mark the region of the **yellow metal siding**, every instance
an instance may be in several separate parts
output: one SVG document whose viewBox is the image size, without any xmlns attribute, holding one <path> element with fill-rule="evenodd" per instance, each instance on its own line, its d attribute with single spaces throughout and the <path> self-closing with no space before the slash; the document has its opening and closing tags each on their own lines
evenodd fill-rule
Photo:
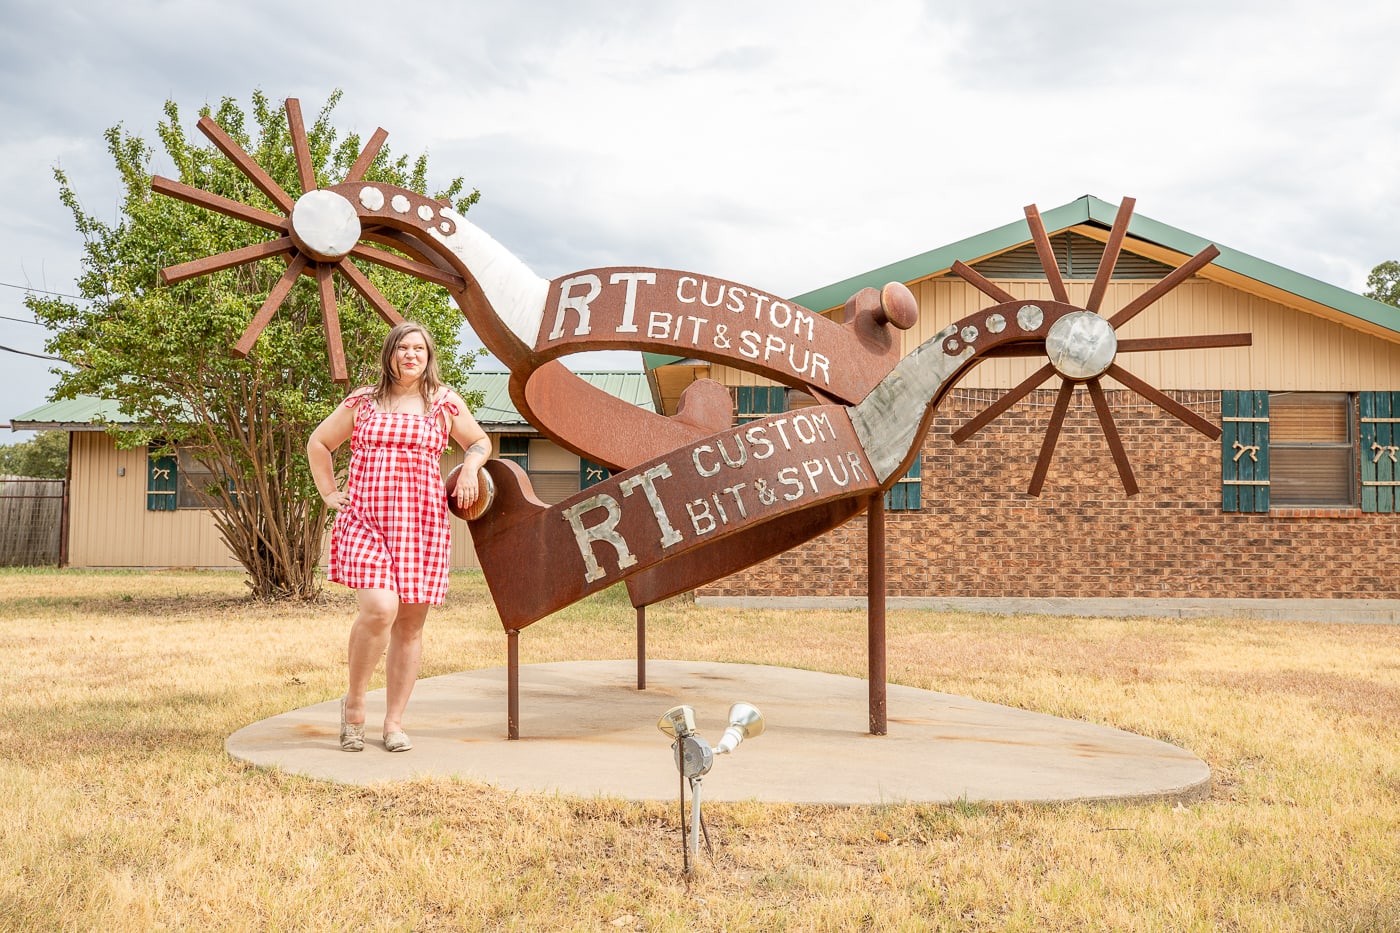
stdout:
<svg viewBox="0 0 1400 933">
<path fill-rule="evenodd" d="M 108 435 L 98 432 L 78 432 L 74 434 L 72 486 L 70 492 L 70 522 L 69 565 L 75 567 L 209 567 L 228 568 L 240 566 L 229 555 L 208 512 L 202 510 L 146 511 L 146 448 L 119 450 Z"/>
<path fill-rule="evenodd" d="M 1392 342 L 1199 277 L 1182 284 L 1134 318 L 1120 330 L 1123 338 L 1249 332 L 1254 336 L 1251 347 L 1120 354 L 1119 363 L 1158 388 L 1170 390 L 1268 389 L 1272 390 L 1347 391 L 1400 389 L 1400 337 Z M 921 311 L 919 324 L 904 335 L 906 353 L 955 321 L 992 305 L 993 301 L 957 278 L 939 277 L 916 285 Z M 1042 359 L 989 359 L 960 381 L 960 387 L 1009 389 L 1043 364 Z M 1115 281 L 1109 286 L 1101 310 L 1108 317 L 1154 284 L 1146 281 Z M 1022 300 L 1050 300 L 1046 283 L 1023 280 L 998 280 L 997 284 Z M 1085 281 L 1066 282 L 1072 303 L 1086 302 L 1092 283 Z M 1117 385 L 1106 379 L 1106 389 Z"/>
<path fill-rule="evenodd" d="M 1251 333 L 1254 343 L 1247 347 L 1120 354 L 1117 362 L 1151 384 L 1167 391 L 1247 389 L 1318 391 L 1400 390 L 1400 335 L 1388 338 L 1199 276 L 1185 281 L 1122 327 L 1121 338 Z M 902 336 L 906 355 L 950 324 L 992 306 L 996 302 L 955 276 L 941 275 L 912 285 L 920 306 L 920 321 Z M 994 358 L 979 364 L 959 382 L 959 388 L 1005 390 L 1017 385 L 1045 363 L 1039 358 Z M 1100 312 L 1109 317 L 1153 286 L 1153 281 L 1117 280 L 1109 284 Z M 1040 280 L 1000 279 L 995 283 L 1022 301 L 1051 300 L 1049 285 Z M 769 381 L 724 365 L 714 365 L 710 376 L 729 386 L 767 385 Z M 1087 280 L 1066 281 L 1071 302 L 1082 306 L 1088 299 L 1093 283 Z M 1105 379 L 1105 389 L 1122 388 L 1113 380 Z"/>
<path fill-rule="evenodd" d="M 146 511 L 146 449 L 118 450 L 110 437 L 100 432 L 74 432 L 70 516 L 69 566 L 76 567 L 204 567 L 237 569 L 240 565 L 230 556 L 209 513 L 202 510 Z M 480 569 L 467 524 L 454 517 L 451 521 L 450 567 L 454 570 Z M 465 459 L 462 451 L 455 449 L 445 454 L 441 462 L 444 476 Z M 546 459 L 570 459 L 577 469 L 577 457 L 547 442 L 535 441 L 553 448 L 546 455 Z M 323 540 L 322 563 L 329 555 L 329 535 Z M 491 436 L 494 454 L 499 456 L 500 436 Z"/>
<path fill-rule="evenodd" d="M 770 386 L 776 384 L 772 380 L 741 370 L 721 364 L 713 364 L 710 368 L 710 378 L 720 382 L 726 386 Z"/>
<path fill-rule="evenodd" d="M 208 567 L 237 569 L 240 565 L 229 554 L 209 513 L 202 510 L 146 511 L 146 449 L 118 450 L 111 438 L 100 432 L 75 432 L 73 447 L 73 476 L 70 494 L 69 566 L 76 567 Z M 454 569 L 479 569 L 467 524 L 453 518 L 450 566 Z M 443 457 L 444 474 L 464 460 L 461 451 L 452 451 Z M 323 560 L 328 556 L 329 536 L 323 541 Z M 126 475 L 117 475 L 123 467 Z"/>
</svg>

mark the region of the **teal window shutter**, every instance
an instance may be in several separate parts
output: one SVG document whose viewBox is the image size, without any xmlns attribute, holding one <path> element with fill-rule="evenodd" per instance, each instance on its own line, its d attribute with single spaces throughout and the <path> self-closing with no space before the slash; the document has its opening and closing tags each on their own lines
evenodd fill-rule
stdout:
<svg viewBox="0 0 1400 933">
<path fill-rule="evenodd" d="M 912 511 L 921 509 L 921 458 L 917 458 L 907 472 L 885 495 L 885 509 L 891 511 Z"/>
<path fill-rule="evenodd" d="M 1228 390 L 1221 393 L 1222 432 L 1221 436 L 1222 490 L 1222 511 L 1256 513 L 1269 511 L 1269 469 L 1268 430 L 1269 396 L 1268 391 Z"/>
<path fill-rule="evenodd" d="M 148 456 L 148 462 L 146 507 L 148 511 L 174 511 L 177 506 L 178 470 L 177 458 L 171 456 Z"/>
<path fill-rule="evenodd" d="M 734 389 L 734 398 L 735 408 L 734 419 L 736 424 L 745 424 L 771 414 L 787 411 L 787 389 L 782 386 L 739 386 Z"/>
<path fill-rule="evenodd" d="M 528 451 L 530 438 L 523 436 L 502 436 L 500 440 L 500 458 L 513 461 L 523 470 L 528 472 Z"/>
<path fill-rule="evenodd" d="M 580 458 L 580 471 L 579 476 L 580 490 L 588 488 L 609 478 L 611 474 L 608 469 L 585 458 Z"/>
<path fill-rule="evenodd" d="M 768 389 L 768 410 L 769 414 L 781 412 L 788 410 L 787 401 L 787 389 L 782 386 L 770 386 Z"/>
<path fill-rule="evenodd" d="M 1359 443 L 1359 456 L 1361 479 L 1361 508 L 1363 512 L 1392 513 L 1397 511 L 1397 485 L 1400 479 L 1400 392 L 1362 392 L 1357 395 L 1360 420 Z"/>
</svg>

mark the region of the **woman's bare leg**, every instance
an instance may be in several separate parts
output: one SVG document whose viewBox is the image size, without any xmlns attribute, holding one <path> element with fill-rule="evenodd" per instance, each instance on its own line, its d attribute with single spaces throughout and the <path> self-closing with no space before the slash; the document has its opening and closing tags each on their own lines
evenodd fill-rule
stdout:
<svg viewBox="0 0 1400 933">
<path fill-rule="evenodd" d="M 402 730 L 402 718 L 418 676 L 422 651 L 422 630 L 431 605 L 427 603 L 408 603 L 399 605 L 397 617 L 389 631 L 386 662 L 386 710 L 383 728 L 383 735 Z"/>
<path fill-rule="evenodd" d="M 356 591 L 359 610 L 350 632 L 348 651 L 348 690 L 346 695 L 345 714 L 347 723 L 362 724 L 366 718 L 365 695 L 374 672 L 390 641 L 390 633 L 400 609 L 398 597 L 394 591 L 382 589 L 361 589 Z"/>
</svg>

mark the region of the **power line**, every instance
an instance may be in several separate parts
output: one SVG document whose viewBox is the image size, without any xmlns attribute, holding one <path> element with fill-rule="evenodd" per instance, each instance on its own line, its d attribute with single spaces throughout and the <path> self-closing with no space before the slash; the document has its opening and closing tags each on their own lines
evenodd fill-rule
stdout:
<svg viewBox="0 0 1400 933">
<path fill-rule="evenodd" d="M 60 292 L 36 288 L 30 286 L 4 282 L 0 282 L 0 286 L 6 287 L 29 292 L 86 301 L 91 300 L 83 296 Z"/>
<path fill-rule="evenodd" d="M 0 351 L 4 351 L 21 355 L 47 360 L 63 363 L 67 363 L 67 361 L 56 357 L 20 350 L 6 346 L 0 344 Z"/>
<path fill-rule="evenodd" d="M 37 321 L 30 319 L 12 317 L 5 315 L 0 315 L 0 319 L 17 322 L 30 324 L 43 327 L 44 325 Z"/>
</svg>

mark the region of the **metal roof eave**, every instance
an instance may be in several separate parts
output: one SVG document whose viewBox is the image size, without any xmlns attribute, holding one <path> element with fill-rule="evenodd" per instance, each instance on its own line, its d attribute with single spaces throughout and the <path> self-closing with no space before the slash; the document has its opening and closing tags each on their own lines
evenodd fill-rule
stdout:
<svg viewBox="0 0 1400 933">
<path fill-rule="evenodd" d="M 843 304 L 852 295 L 866 287 L 879 288 L 892 281 L 910 282 L 948 271 L 956 260 L 971 261 L 1002 252 L 1032 239 L 1028 223 L 1022 219 L 912 257 L 878 268 L 794 297 L 793 301 L 815 311 L 825 311 Z M 1091 220 L 1099 220 L 1093 213 L 1093 206 L 1098 205 L 1108 209 L 1110 225 L 1115 208 L 1095 198 L 1087 196 L 1041 214 L 1047 230 L 1053 232 Z"/>
<path fill-rule="evenodd" d="M 16 431 L 39 431 L 56 430 L 101 432 L 106 431 L 113 425 L 132 427 L 137 423 L 120 412 L 118 403 L 92 396 L 79 395 L 73 398 L 49 402 L 11 418 L 11 428 Z"/>
<path fill-rule="evenodd" d="M 1322 305 L 1381 328 L 1400 334 L 1400 309 L 1316 279 L 1218 243 L 1220 254 L 1212 264 L 1310 302 Z M 1211 241 L 1146 217 L 1135 215 L 1129 226 L 1129 235 L 1191 256 L 1210 245 Z M 1208 274 L 1209 266 L 1201 273 Z"/>
<path fill-rule="evenodd" d="M 955 260 L 970 262 L 1008 250 L 1032 240 L 1025 218 L 901 261 L 895 262 L 794 297 L 795 302 L 818 312 L 843 304 L 851 295 L 865 287 L 881 287 L 890 281 L 911 282 L 947 272 Z M 1349 291 L 1216 243 L 1220 253 L 1214 265 L 1392 332 L 1400 333 L 1400 309 Z M 1087 221 L 1111 227 L 1118 207 L 1088 194 L 1067 204 L 1041 213 L 1047 232 L 1052 234 Z M 1212 241 L 1135 213 L 1129 222 L 1128 235 L 1189 256 L 1210 245 Z"/>
</svg>

